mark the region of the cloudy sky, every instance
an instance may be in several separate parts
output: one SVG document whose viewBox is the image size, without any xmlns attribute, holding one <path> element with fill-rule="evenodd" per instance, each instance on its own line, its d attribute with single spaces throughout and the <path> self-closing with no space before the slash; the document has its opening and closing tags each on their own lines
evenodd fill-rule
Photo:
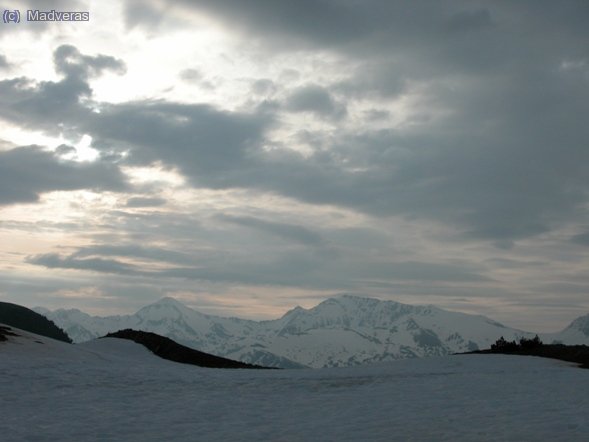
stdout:
<svg viewBox="0 0 589 442">
<path fill-rule="evenodd" d="M 129 313 L 164 296 L 172 296 L 205 313 L 272 319 L 298 304 L 309 308 L 332 294 L 350 293 L 483 314 L 512 326 L 537 331 L 556 331 L 589 310 L 589 1 L 553 1 L 227 0 L 154 0 L 46 1 L 4 1 L 2 10 L 36 8 L 90 12 L 90 22 L 0 24 L 0 299 L 29 306 L 74 307 L 96 314 Z"/>
</svg>

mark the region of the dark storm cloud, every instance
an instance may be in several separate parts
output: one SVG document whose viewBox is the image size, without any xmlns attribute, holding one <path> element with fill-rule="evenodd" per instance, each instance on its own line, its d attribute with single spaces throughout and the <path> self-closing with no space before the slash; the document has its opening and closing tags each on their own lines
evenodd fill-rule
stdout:
<svg viewBox="0 0 589 442">
<path fill-rule="evenodd" d="M 98 162 L 90 163 L 84 163 L 62 160 L 54 153 L 44 150 L 38 146 L 26 146 L 0 152 L 0 205 L 36 202 L 41 193 L 60 190 L 75 190 L 86 189 L 99 191 L 104 190 L 123 191 L 129 189 L 125 178 L 118 168 L 110 164 Z"/>
</svg>

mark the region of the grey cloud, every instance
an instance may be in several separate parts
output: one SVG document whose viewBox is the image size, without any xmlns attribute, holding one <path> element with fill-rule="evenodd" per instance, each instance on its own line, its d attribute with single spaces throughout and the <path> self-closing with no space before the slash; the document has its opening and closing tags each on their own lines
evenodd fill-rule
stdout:
<svg viewBox="0 0 589 442">
<path fill-rule="evenodd" d="M 194 263 L 195 259 L 188 254 L 176 251 L 153 247 L 149 247 L 134 245 L 103 245 L 84 246 L 70 256 L 70 259 L 75 259 L 91 257 L 110 256 L 123 257 L 140 258 L 170 263 L 185 264 Z"/>
<path fill-rule="evenodd" d="M 589 232 L 586 233 L 578 234 L 571 237 L 571 242 L 581 245 L 585 246 L 589 246 Z"/>
<path fill-rule="evenodd" d="M 67 123 L 68 128 L 75 127 L 80 118 L 90 111 L 80 105 L 80 98 L 91 96 L 91 90 L 86 82 L 78 78 L 69 77 L 57 82 L 43 82 L 35 83 L 25 78 L 17 78 L 0 81 L 0 117 L 28 128 L 42 129 L 48 133 L 55 134 L 59 132 L 58 124 Z"/>
<path fill-rule="evenodd" d="M 367 60 L 359 66 L 351 70 L 347 79 L 338 82 L 333 85 L 332 89 L 349 98 L 364 100 L 368 98 L 376 100 L 381 100 L 385 98 L 397 97 L 406 92 L 411 79 L 415 74 L 411 72 L 404 66 L 402 62 L 390 60 L 386 56 L 381 58 Z"/>
<path fill-rule="evenodd" d="M 0 152 L 0 205 L 12 204 L 23 202 L 34 202 L 39 199 L 39 195 L 45 192 L 61 190 L 77 190 L 82 189 L 124 191 L 128 189 L 128 185 L 124 176 L 117 167 L 110 164 L 98 162 L 90 163 L 80 163 L 62 160 L 55 154 L 47 151 L 38 146 L 27 146 L 15 148 L 7 151 Z"/>
<path fill-rule="evenodd" d="M 0 70 L 6 70 L 10 68 L 11 68 L 12 64 L 10 63 L 5 55 L 1 54 L 0 55 Z"/>
<path fill-rule="evenodd" d="M 179 167 L 182 172 L 197 183 L 207 185 L 207 177 L 214 175 L 217 185 L 231 187 L 234 183 L 225 181 L 225 176 L 217 173 L 221 171 L 227 172 L 240 168 L 247 159 L 250 150 L 254 150 L 263 138 L 263 132 L 270 123 L 270 117 L 259 115 L 220 111 L 209 105 L 188 105 L 159 101 L 143 101 L 118 105 L 104 106 L 100 115 L 94 116 L 88 123 L 85 129 L 97 137 L 99 142 L 103 139 L 119 144 L 123 142 L 125 146 L 133 149 L 131 161 L 146 163 L 162 159 Z"/>
<path fill-rule="evenodd" d="M 82 121 L 92 117 L 93 113 L 88 107 L 83 106 L 80 102 L 81 98 L 90 99 L 92 95 L 92 90 L 88 83 L 88 79 L 99 75 L 106 70 L 110 70 L 122 75 L 126 69 L 123 62 L 110 56 L 103 55 L 89 56 L 81 54 L 76 47 L 69 45 L 61 45 L 54 52 L 54 63 L 56 72 L 62 74 L 64 78 L 58 82 L 48 81 L 35 82 L 23 77 L 0 81 L 0 116 L 26 127 L 42 128 L 51 133 L 75 130 Z"/>
<path fill-rule="evenodd" d="M 257 148 L 262 139 L 265 128 L 272 124 L 272 116 L 264 114 L 251 114 L 221 111 L 209 105 L 192 105 L 158 101 L 138 101 L 114 105 L 100 104 L 101 112 L 97 113 L 81 102 L 81 98 L 89 99 L 93 94 L 86 79 L 107 69 L 122 69 L 123 64 L 111 57 L 103 56 L 89 57 L 81 54 L 72 46 L 62 46 L 55 51 L 56 69 L 65 74 L 65 78 L 57 82 L 48 81 L 36 83 L 24 78 L 0 81 L 0 116 L 14 123 L 37 129 L 43 129 L 49 133 L 67 132 L 78 137 L 85 133 L 92 135 L 95 148 L 106 150 L 102 158 L 116 158 L 117 151 L 133 150 L 129 162 L 136 164 L 146 164 L 160 160 L 163 154 L 166 162 L 176 165 L 188 176 L 201 185 L 206 182 L 207 176 L 223 177 L 216 172 L 223 169 L 240 168 L 248 155 L 248 150 Z M 221 179 L 215 186 L 233 186 L 232 182 L 225 182 Z"/>
<path fill-rule="evenodd" d="M 274 42 L 281 43 L 303 42 L 313 39 L 334 43 L 351 40 L 370 31 L 369 23 L 363 20 L 360 24 L 358 18 L 358 10 L 340 2 L 321 0 L 301 0 L 297 2 L 262 0 L 247 0 L 239 3 L 232 0 L 203 0 L 196 2 L 189 0 L 183 0 L 179 2 L 189 8 L 194 8 L 198 11 L 212 14 L 230 21 L 233 28 L 249 32 L 272 34 Z M 149 4 L 152 11 L 163 4 L 161 1 L 151 0 Z M 155 11 L 143 19 L 148 23 L 154 19 Z M 128 10 L 127 14 L 128 20 L 134 20 L 138 17 L 131 17 L 132 11 Z"/>
<path fill-rule="evenodd" d="M 561 294 L 570 295 L 583 295 L 579 300 L 584 300 L 586 295 L 589 290 L 589 284 L 574 283 L 565 281 L 556 282 L 546 283 L 538 286 L 534 288 L 538 293 L 548 293 L 552 295 L 563 295 Z M 568 302 L 564 304 L 565 306 Z M 570 303 L 570 297 L 569 300 Z"/>
<path fill-rule="evenodd" d="M 589 181 L 584 166 L 589 159 L 589 128 L 583 117 L 589 113 L 589 94 L 584 76 L 558 69 L 564 58 L 589 57 L 586 46 L 578 43 L 588 31 L 577 24 L 586 7 L 578 6 L 576 16 L 568 6 L 556 14 L 550 28 L 563 31 L 554 38 L 546 38 L 538 29 L 548 19 L 544 10 L 524 18 L 522 8 L 509 4 L 490 4 L 488 13 L 453 2 L 450 6 L 435 2 L 426 10 L 376 2 L 377 9 L 398 11 L 383 37 L 389 44 L 390 56 L 381 64 L 376 62 L 383 48 L 360 32 L 357 44 L 366 50 L 363 58 L 372 63 L 377 74 L 399 66 L 399 78 L 423 82 L 427 88 L 421 125 L 416 130 L 342 130 L 307 158 L 287 150 L 263 151 L 266 130 L 280 121 L 271 113 L 257 110 L 252 113 L 222 111 L 208 105 L 188 105 L 158 101 L 141 101 L 112 105 L 100 104 L 101 114 L 94 114 L 79 104 L 79 98 L 91 94 L 87 83 L 71 75 L 58 83 L 48 82 L 33 85 L 24 78 L 0 82 L 0 111 L 5 118 L 49 129 L 64 120 L 71 129 L 92 135 L 97 146 L 131 151 L 127 163 L 144 165 L 158 160 L 177 167 L 196 187 L 223 188 L 244 188 L 274 192 L 311 203 L 340 205 L 377 216 L 393 215 L 432 220 L 462 229 L 465 239 L 487 239 L 499 246 L 511 246 L 515 240 L 547 232 L 572 219 L 583 218 L 581 207 L 586 203 Z M 310 111 L 329 116 L 337 111 L 330 88 L 317 86 L 296 91 L 286 102 L 292 111 Z M 353 86 L 375 91 L 386 87 L 386 75 L 375 75 L 370 85 L 363 85 L 360 74 L 350 80 Z M 509 12 L 522 19 L 529 36 L 502 18 Z M 403 37 L 393 25 L 409 19 L 426 30 L 422 35 L 402 22 L 399 29 L 409 31 Z M 426 115 L 430 104 L 446 114 L 429 120 Z M 460 31 L 446 29 L 452 20 L 462 22 Z M 285 5 L 273 5 L 265 12 L 280 14 Z M 222 4 L 202 6 L 227 13 Z M 320 35 L 309 35 L 317 45 L 324 44 Z M 344 55 L 355 54 L 352 47 L 339 48 Z M 364 14 L 374 14 L 373 10 L 360 12 L 357 19 L 362 22 Z M 572 20 L 574 33 L 567 25 Z"/>
<path fill-rule="evenodd" d="M 56 68 L 56 72 L 64 75 L 67 77 L 78 77 L 84 79 L 97 76 L 106 70 L 110 70 L 118 74 L 125 74 L 126 68 L 124 62 L 113 57 L 100 54 L 95 56 L 88 56 L 81 54 L 75 46 L 69 45 L 60 45 L 54 52 L 54 63 Z"/>
<path fill-rule="evenodd" d="M 0 140 L 0 151 L 10 150 L 11 149 L 17 147 L 15 144 L 5 140 L 1 139 Z"/>
<path fill-rule="evenodd" d="M 340 69 L 335 80 L 326 70 L 305 78 L 308 65 L 250 83 L 253 102 L 276 90 L 287 94 L 285 102 L 268 101 L 251 110 L 227 111 L 211 105 L 145 100 L 114 104 L 93 102 L 90 79 L 108 70 L 123 73 L 123 62 L 107 55 L 85 55 L 72 46 L 62 46 L 53 54 L 60 80 L 36 82 L 23 77 L 0 81 L 0 116 L 21 128 L 77 136 L 90 134 L 102 160 L 84 165 L 57 158 L 72 149 L 64 146 L 54 155 L 32 146 L 0 153 L 0 204 L 35 200 L 45 191 L 87 188 L 124 191 L 127 185 L 116 165 L 147 165 L 155 163 L 176 168 L 194 188 L 249 190 L 251 195 L 275 194 L 336 210 L 341 206 L 370 216 L 356 222 L 385 224 L 391 215 L 415 223 L 422 249 L 408 257 L 393 249 L 394 241 L 381 231 L 302 227 L 312 225 L 309 218 L 285 223 L 271 216 L 260 219 L 234 209 L 235 216 L 216 218 L 210 212 L 185 214 L 154 210 L 113 211 L 102 216 L 99 234 L 91 236 L 96 245 L 81 248 L 70 255 L 51 254 L 31 257 L 29 262 L 53 268 L 94 271 L 111 279 L 193 287 L 196 280 L 235 284 L 273 284 L 334 290 L 380 287 L 389 293 L 484 296 L 504 300 L 514 297 L 532 297 L 552 290 L 566 302 L 583 297 L 582 275 L 561 275 L 530 288 L 530 280 L 572 250 L 579 268 L 582 258 L 570 244 L 555 257 L 538 242 L 517 240 L 567 227 L 587 225 L 589 142 L 587 70 L 589 4 L 584 1 L 463 2 L 317 1 L 285 2 L 267 0 L 178 2 L 212 15 L 257 44 L 276 66 L 293 56 L 271 58 L 280 52 L 332 54 Z M 489 252 L 485 244 L 465 248 L 464 262 L 426 262 L 418 257 L 441 245 L 431 244 L 420 226 L 439 227 L 457 232 L 450 241 L 486 241 L 504 249 Z M 309 112 L 332 120 L 334 131 L 294 129 L 294 138 L 267 139 L 280 131 L 284 112 Z M 129 25 L 162 26 L 164 1 L 127 2 Z M 145 196 L 127 198 L 128 207 L 157 207 L 162 200 Z M 163 270 L 149 272 L 127 263 L 144 260 L 170 264 Z M 287 148 L 291 139 L 312 147 L 305 156 Z M 587 234 L 583 229 L 569 241 L 587 246 Z M 197 82 L 199 71 L 186 71 L 180 76 Z M 513 286 L 499 279 L 512 267 Z M 361 115 L 362 123 L 354 121 L 356 110 L 375 109 Z M 337 120 L 346 107 L 354 118 Z M 388 121 L 392 124 L 388 129 L 372 129 Z M 167 244 L 163 251 L 148 244 Z M 320 81 L 322 86 L 296 86 Z M 287 248 L 277 238 L 296 244 Z M 263 234 L 243 235 L 245 229 Z M 495 253 L 502 258 L 486 260 Z"/>
<path fill-rule="evenodd" d="M 75 147 L 63 144 L 62 144 L 55 149 L 55 154 L 58 156 L 63 156 L 71 154 L 75 154 L 77 152 Z"/>
<path fill-rule="evenodd" d="M 131 208 L 154 207 L 160 207 L 166 204 L 167 200 L 163 198 L 153 197 L 134 197 L 128 199 L 125 206 Z"/>
<path fill-rule="evenodd" d="M 512 246 L 513 240 L 549 231 L 564 220 L 578 215 L 578 209 L 586 200 L 587 178 L 579 166 L 587 162 L 588 129 L 582 117 L 588 113 L 586 80 L 572 72 L 557 72 L 563 59 L 588 59 L 587 29 L 581 26 L 582 17 L 589 18 L 589 9 L 585 2 L 572 2 L 562 9 L 545 1 L 531 16 L 525 3 L 478 4 L 466 5 L 461 2 L 433 2 L 423 5 L 373 1 L 368 3 L 339 5 L 338 13 L 326 18 L 319 14 L 313 22 L 301 23 L 295 18 L 281 30 L 260 26 L 263 14 L 281 19 L 289 8 L 282 3 L 265 8 L 265 3 L 253 1 L 249 6 L 260 14 L 243 17 L 246 22 L 257 23 L 248 32 L 270 36 L 277 32 L 294 34 L 320 48 L 335 45 L 342 54 L 357 57 L 364 62 L 349 80 L 336 86 L 340 92 L 358 96 L 366 94 L 389 96 L 405 92 L 406 80 L 423 82 L 430 87 L 427 99 L 434 105 L 442 105 L 452 116 L 429 123 L 425 114 L 420 132 L 401 136 L 393 131 L 355 135 L 336 146 L 351 152 L 321 158 L 317 156 L 305 161 L 296 157 L 269 162 L 273 167 L 266 174 L 258 175 L 260 185 L 314 203 L 336 203 L 377 214 L 394 213 L 428 218 L 461 226 L 470 238 L 491 239 L 499 246 Z M 312 100 L 290 103 L 292 109 L 329 112 L 329 89 L 325 89 L 321 106 Z M 225 2 L 198 5 L 232 22 L 236 19 Z M 341 168 L 340 159 L 347 159 L 349 165 L 367 168 L 366 174 L 349 175 Z M 345 25 L 352 16 L 354 25 L 346 35 Z M 324 26 L 328 30 L 316 30 L 315 26 Z M 504 17 L 519 17 L 515 22 Z"/>
<path fill-rule="evenodd" d="M 180 78 L 186 81 L 199 81 L 203 79 L 203 75 L 202 72 L 196 69 L 190 68 L 192 69 L 187 69 L 183 70 L 180 74 Z"/>
<path fill-rule="evenodd" d="M 205 76 L 199 69 L 190 68 L 182 71 L 179 76 L 182 80 L 186 82 L 195 84 L 204 89 L 212 90 L 216 89 L 217 86 L 214 81 L 208 80 Z"/>
<path fill-rule="evenodd" d="M 71 233 L 82 231 L 87 231 L 88 225 L 85 221 L 75 222 L 54 222 L 45 220 L 33 222 L 26 222 L 21 220 L 17 221 L 13 220 L 7 220 L 3 221 L 0 221 L 0 227 L 7 230 L 30 232 L 53 233 L 66 230 Z"/>
<path fill-rule="evenodd" d="M 49 268 L 56 268 L 80 270 L 90 271 L 103 273 L 124 274 L 128 275 L 141 274 L 134 266 L 115 260 L 98 258 L 78 259 L 71 256 L 63 257 L 54 253 L 30 256 L 27 260 L 28 263 L 39 265 Z"/>
<path fill-rule="evenodd" d="M 573 214 L 585 198 L 581 190 L 589 186 L 581 165 L 586 163 L 588 154 L 582 143 L 584 127 L 570 128 L 579 135 L 579 143 L 564 145 L 547 132 L 543 137 L 528 133 L 529 141 L 521 142 L 521 130 L 509 127 L 499 133 L 470 136 L 463 122 L 456 126 L 457 133 L 438 137 L 434 132 L 401 137 L 392 131 L 383 131 L 341 135 L 334 150 L 316 152 L 307 158 L 286 151 L 265 153 L 255 147 L 263 138 L 263 130 L 267 124 L 262 117 L 223 113 L 204 106 L 184 107 L 162 102 L 115 106 L 103 113 L 95 126 L 87 129 L 92 134 L 135 146 L 131 160 L 145 162 L 163 160 L 176 166 L 197 185 L 219 188 L 243 187 L 276 192 L 315 204 L 337 204 L 376 215 L 397 214 L 437 220 L 461 226 L 470 237 L 497 240 L 511 240 L 543 233 Z M 191 124 L 184 125 L 173 120 L 186 117 Z M 360 172 L 347 172 L 349 166 L 364 170 Z M 127 127 L 146 128 L 129 132 Z"/>
<path fill-rule="evenodd" d="M 31 264 L 39 265 L 48 268 L 56 268 L 86 271 L 133 277 L 154 278 L 158 280 L 165 278 L 188 280 L 204 280 L 212 282 L 226 282 L 248 284 L 299 285 L 301 280 L 297 272 L 302 270 L 299 266 L 304 263 L 305 270 L 309 270 L 311 265 L 308 261 L 300 262 L 295 262 L 291 260 L 287 263 L 283 262 L 266 263 L 265 265 L 236 261 L 234 266 L 224 266 L 214 265 L 194 267 L 175 267 L 158 270 L 145 271 L 137 266 L 125 263 L 115 259 L 93 258 L 85 258 L 81 259 L 75 255 L 63 256 L 53 253 L 28 257 L 26 261 Z M 114 251 L 116 255 L 125 253 L 125 250 Z"/>
<path fill-rule="evenodd" d="M 503 4 L 490 7 L 485 3 L 466 3 L 459 0 L 444 2 L 427 1 L 423 2 L 394 2 L 383 0 L 370 0 L 362 2 L 343 2 L 335 0 L 304 0 L 296 3 L 265 0 L 251 0 L 237 4 L 234 0 L 202 0 L 198 2 L 184 0 L 183 4 L 200 12 L 208 13 L 230 24 L 232 28 L 259 38 L 272 50 L 293 50 L 319 47 L 349 52 L 362 58 L 370 57 L 376 52 L 380 55 L 425 50 L 432 55 L 440 52 L 444 45 L 456 38 L 456 34 L 470 38 L 493 22 L 493 9 L 511 9 Z M 512 13 L 518 15 L 523 13 L 512 8 Z"/>
<path fill-rule="evenodd" d="M 309 231 L 296 229 L 292 226 L 243 217 L 234 219 L 224 217 L 223 221 L 232 222 L 266 232 L 274 230 L 276 235 L 314 247 L 302 249 L 277 248 L 266 242 L 252 239 L 256 246 L 256 254 L 251 254 L 246 238 L 224 230 L 220 232 L 225 241 L 215 241 L 217 253 L 212 253 L 207 249 L 198 250 L 182 249 L 182 244 L 175 250 L 146 246 L 101 244 L 83 247 L 66 257 L 54 253 L 29 257 L 26 262 L 51 268 L 62 268 L 113 274 L 122 276 L 154 278 L 161 281 L 165 279 L 196 280 L 253 285 L 271 285 L 305 287 L 316 289 L 354 289 L 381 284 L 405 284 L 411 281 L 417 281 L 421 284 L 434 283 L 446 286 L 447 292 L 457 284 L 469 283 L 478 290 L 482 289 L 479 285 L 492 281 L 484 272 L 483 268 L 470 264 L 445 264 L 415 261 L 391 262 L 385 258 L 377 260 L 366 255 L 361 244 L 354 254 L 347 253 L 350 249 L 342 249 L 340 253 L 330 253 L 316 247 L 321 238 L 309 235 Z M 120 259 L 132 262 L 137 259 L 170 264 L 164 268 L 147 270 L 137 264 L 131 264 Z M 350 237 L 356 233 L 348 231 L 348 246 L 355 247 Z"/>
<path fill-rule="evenodd" d="M 460 266 L 418 262 L 383 263 L 375 262 L 361 264 L 357 262 L 334 265 L 320 258 L 305 254 L 292 254 L 271 261 L 232 261 L 230 266 L 212 266 L 176 268 L 168 269 L 158 272 L 159 276 L 168 277 L 259 285 L 272 285 L 304 287 L 318 289 L 352 289 L 369 285 L 372 279 L 380 282 L 389 281 L 411 281 L 434 282 L 441 284 L 452 284 L 469 283 L 473 284 L 488 283 L 491 279 L 465 266 Z"/>
<path fill-rule="evenodd" d="M 388 119 L 392 116 L 391 115 L 389 111 L 378 109 L 372 109 L 368 111 L 363 112 L 367 120 L 372 121 L 380 121 Z"/>
<path fill-rule="evenodd" d="M 146 299 L 155 300 L 165 295 L 161 287 L 155 287 L 150 283 L 146 284 L 137 279 L 119 275 L 110 275 L 107 282 L 102 274 L 87 275 L 73 279 L 58 279 L 54 277 L 42 277 L 32 274 L 25 276 L 17 276 L 9 272 L 0 274 L 0 295 L 5 301 L 12 302 L 30 307 L 43 306 L 53 309 L 64 308 L 79 308 L 87 312 L 89 307 L 111 308 L 115 302 L 123 311 L 135 311 L 146 304 Z M 85 294 L 89 288 L 97 290 L 97 297 L 88 298 Z M 62 292 L 68 292 L 72 294 L 80 293 L 81 297 L 72 297 Z"/>
<path fill-rule="evenodd" d="M 343 118 L 346 114 L 346 110 L 345 106 L 335 100 L 331 95 L 327 89 L 318 85 L 307 85 L 296 90 L 286 99 L 286 109 L 293 112 L 312 112 L 321 116 L 337 119 Z"/>
<path fill-rule="evenodd" d="M 550 263 L 541 261 L 532 261 L 518 260 L 506 258 L 492 258 L 485 261 L 494 267 L 501 269 L 521 269 L 538 267 L 542 266 L 546 266 Z"/>
<path fill-rule="evenodd" d="M 157 6 L 157 2 L 140 0 L 126 0 L 124 4 L 125 8 L 124 7 L 125 20 L 127 27 L 131 29 L 139 25 L 145 26 L 149 29 L 153 29 L 160 25 L 165 15 Z"/>
<path fill-rule="evenodd" d="M 253 93 L 257 95 L 270 95 L 274 93 L 277 89 L 276 84 L 272 80 L 268 79 L 258 79 L 253 82 L 251 88 Z"/>
<path fill-rule="evenodd" d="M 390 263 L 384 262 L 365 262 L 361 264 L 356 269 L 350 268 L 348 271 L 351 276 L 364 279 L 389 280 L 401 280 L 452 282 L 489 282 L 493 279 L 483 275 L 480 269 L 465 264 L 461 265 L 446 264 L 412 261 Z"/>
<path fill-rule="evenodd" d="M 447 21 L 448 28 L 453 31 L 461 32 L 466 31 L 478 30 L 493 25 L 490 12 L 486 9 L 476 9 L 474 10 L 470 10 L 460 11 L 452 15 Z"/>
<path fill-rule="evenodd" d="M 258 218 L 242 216 L 218 215 L 217 219 L 230 223 L 246 227 L 283 238 L 304 244 L 315 246 L 323 244 L 324 240 L 319 234 L 299 225 L 285 223 L 281 223 L 263 220 Z"/>
</svg>

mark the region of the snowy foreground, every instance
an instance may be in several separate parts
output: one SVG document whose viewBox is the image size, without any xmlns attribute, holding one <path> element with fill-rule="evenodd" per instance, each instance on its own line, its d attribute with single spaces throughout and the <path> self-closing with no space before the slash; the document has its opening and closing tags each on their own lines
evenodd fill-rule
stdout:
<svg viewBox="0 0 589 442">
<path fill-rule="evenodd" d="M 476 355 L 406 360 L 375 366 L 310 370 L 233 370 L 205 369 L 161 360 L 133 342 L 110 338 L 77 345 L 69 345 L 22 332 L 24 336 L 0 344 L 0 440 L 5 441 L 365 441 L 588 441 L 589 430 L 589 372 L 564 362 L 530 357 L 491 355 Z"/>
</svg>

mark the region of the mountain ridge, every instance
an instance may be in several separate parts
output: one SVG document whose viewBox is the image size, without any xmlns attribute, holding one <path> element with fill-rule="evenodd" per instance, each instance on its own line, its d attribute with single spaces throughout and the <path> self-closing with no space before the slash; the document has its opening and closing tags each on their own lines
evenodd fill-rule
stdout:
<svg viewBox="0 0 589 442">
<path fill-rule="evenodd" d="M 307 309 L 297 306 L 276 319 L 260 321 L 213 316 L 199 312 L 170 297 L 163 298 L 138 310 L 135 314 L 105 317 L 93 317 L 77 310 L 58 310 L 46 313 L 47 317 L 62 327 L 77 342 L 92 339 L 120 329 L 131 328 L 160 334 L 192 348 L 248 363 L 285 368 L 341 366 L 371 363 L 411 357 L 436 356 L 487 348 L 501 336 L 510 340 L 533 336 L 533 333 L 508 327 L 485 316 L 448 311 L 432 305 L 417 306 L 348 294 L 344 294 L 323 301 L 314 307 Z M 589 338 L 575 324 L 581 317 L 560 333 L 540 334 L 546 342 L 559 341 L 574 344 L 589 343 Z"/>
<path fill-rule="evenodd" d="M 68 343 L 72 342 L 70 336 L 45 315 L 23 306 L 14 303 L 0 302 L 0 322 L 26 331 Z"/>
</svg>

